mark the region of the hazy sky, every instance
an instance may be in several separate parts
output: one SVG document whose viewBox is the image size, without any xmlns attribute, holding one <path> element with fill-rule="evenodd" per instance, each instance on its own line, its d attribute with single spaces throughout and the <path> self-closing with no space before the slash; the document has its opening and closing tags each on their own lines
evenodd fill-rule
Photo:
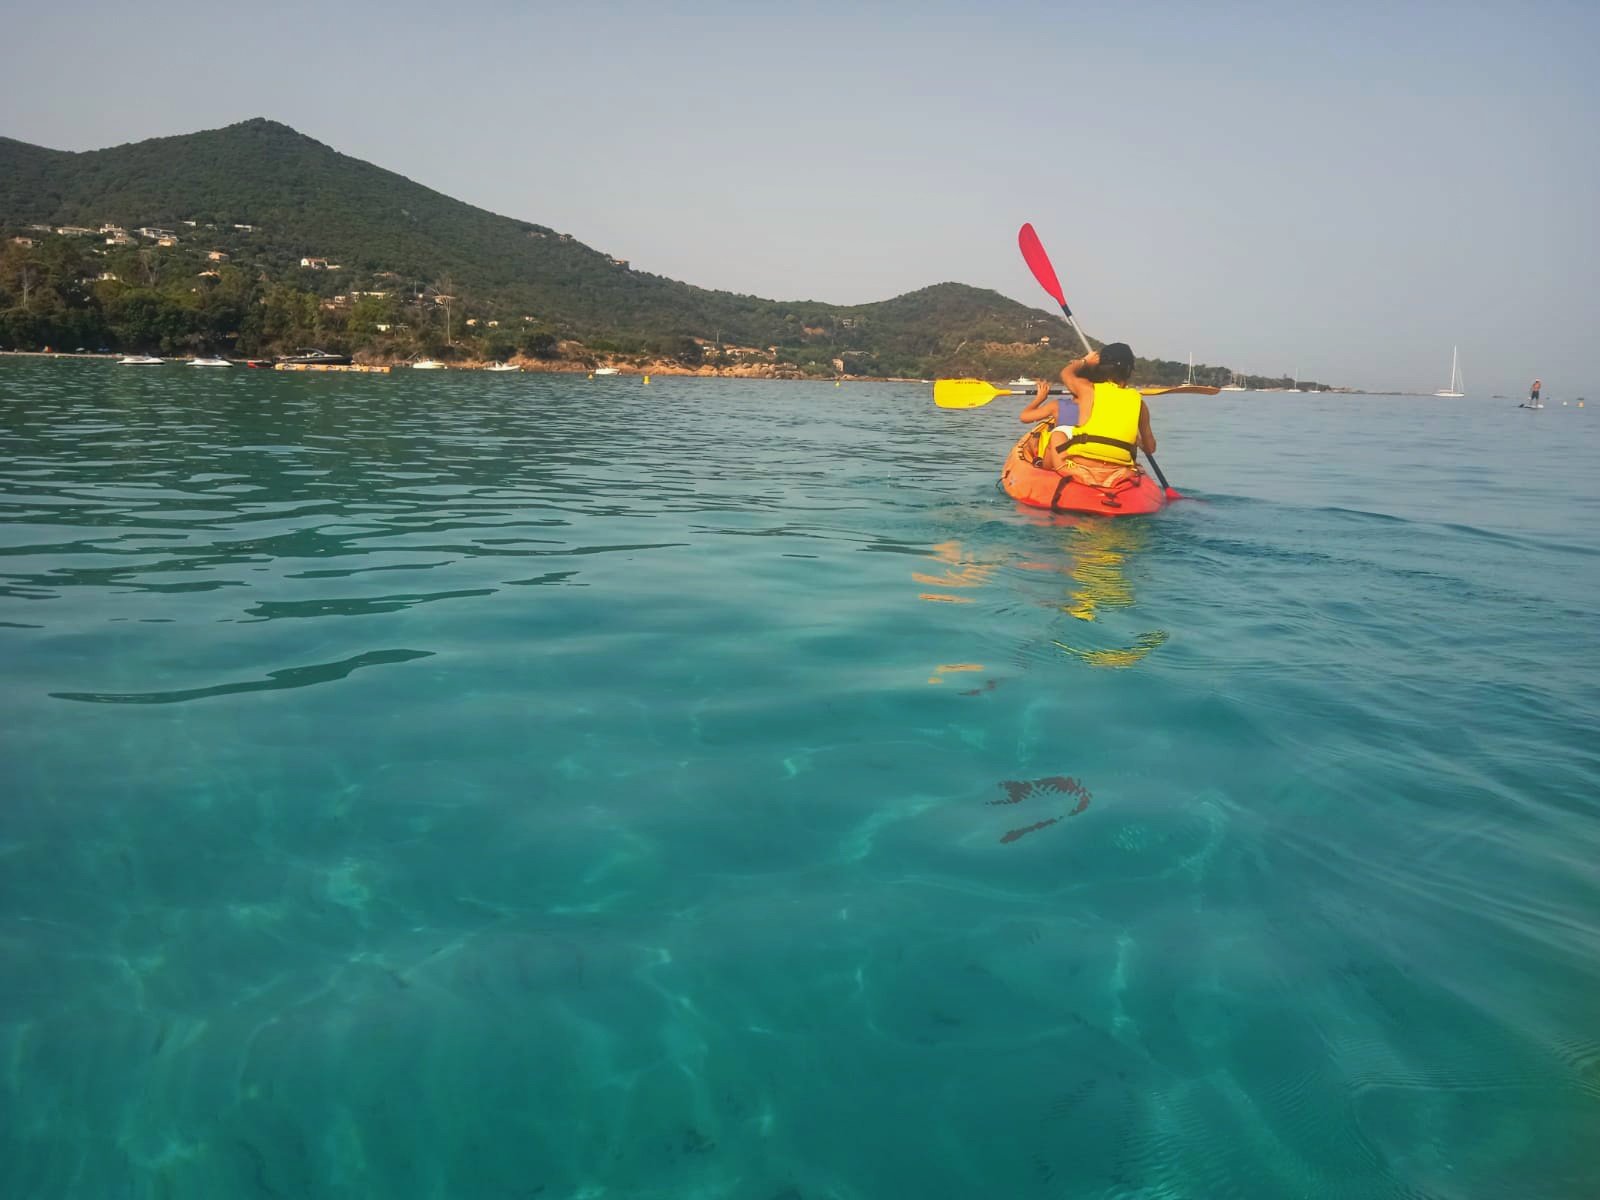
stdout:
<svg viewBox="0 0 1600 1200">
<path fill-rule="evenodd" d="M 1551 396 L 1600 395 L 1597 221 L 1600 162 L 1600 2 L 1460 4 L 948 3 L 427 3 L 141 3 L 7 3 L 0 57 L 0 134 L 61 149 L 89 149 L 266 116 L 472 204 L 550 225 L 645 269 L 698 284 L 778 298 L 863 302 L 955 279 L 1049 308 L 1014 248 L 1019 223 L 1035 223 L 1085 328 L 1146 353 L 1361 386 L 1429 390 L 1447 383 L 1452 346 L 1459 344 L 1469 392 L 1520 393 L 1537 372 Z"/>
</svg>

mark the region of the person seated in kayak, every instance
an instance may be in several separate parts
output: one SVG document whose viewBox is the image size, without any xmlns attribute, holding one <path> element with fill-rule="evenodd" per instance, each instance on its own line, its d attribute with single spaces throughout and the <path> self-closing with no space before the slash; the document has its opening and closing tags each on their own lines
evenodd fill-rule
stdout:
<svg viewBox="0 0 1600 1200">
<path fill-rule="evenodd" d="M 1136 447 L 1152 455 L 1157 447 L 1147 408 L 1139 391 L 1126 386 L 1135 365 L 1130 346 L 1119 341 L 1069 363 L 1060 374 L 1078 408 L 1076 426 L 1061 423 L 1059 402 L 1049 398 L 1049 380 L 1040 381 L 1034 401 L 1018 415 L 1024 423 L 1044 421 L 1052 426 L 1041 439 L 1038 464 L 1092 486 L 1113 487 L 1140 474 L 1135 458 Z"/>
</svg>

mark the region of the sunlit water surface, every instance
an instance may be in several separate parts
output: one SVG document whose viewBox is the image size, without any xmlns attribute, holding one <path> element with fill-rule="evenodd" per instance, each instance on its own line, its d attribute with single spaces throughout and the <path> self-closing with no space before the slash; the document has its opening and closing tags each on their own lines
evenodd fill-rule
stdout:
<svg viewBox="0 0 1600 1200">
<path fill-rule="evenodd" d="M 0 772 L 0 1194 L 21 1199 L 730 1197 L 739 1200 L 1016 1197 L 1578 1199 L 1600 1188 L 1600 690 L 1594 616 L 1600 573 L 1600 407 L 1518 411 L 1512 401 L 1254 394 L 1154 401 L 1162 467 L 1194 500 L 1150 519 L 1081 523 L 1019 510 L 994 485 L 1018 405 L 941 412 L 923 387 L 445 374 L 365 378 L 0 362 Z"/>
</svg>

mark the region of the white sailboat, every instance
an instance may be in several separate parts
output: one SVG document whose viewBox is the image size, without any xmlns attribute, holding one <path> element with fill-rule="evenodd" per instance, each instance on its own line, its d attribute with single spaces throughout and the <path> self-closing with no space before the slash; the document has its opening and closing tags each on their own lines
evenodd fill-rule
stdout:
<svg viewBox="0 0 1600 1200">
<path fill-rule="evenodd" d="M 1291 386 L 1285 390 L 1288 392 L 1298 393 L 1304 391 L 1298 387 L 1297 367 L 1291 381 Z"/>
<path fill-rule="evenodd" d="M 1448 388 L 1436 391 L 1434 395 L 1438 397 L 1459 398 L 1464 396 L 1464 378 L 1459 371 L 1458 358 L 1458 347 L 1453 348 L 1451 376 Z"/>
<path fill-rule="evenodd" d="M 1232 374 L 1230 383 L 1221 387 L 1220 391 L 1245 391 L 1249 389 L 1240 382 L 1240 378 L 1236 372 Z"/>
</svg>

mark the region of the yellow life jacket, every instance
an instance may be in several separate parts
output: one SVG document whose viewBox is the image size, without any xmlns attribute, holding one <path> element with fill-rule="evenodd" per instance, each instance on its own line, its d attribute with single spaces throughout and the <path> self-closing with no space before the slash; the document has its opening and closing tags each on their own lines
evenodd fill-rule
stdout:
<svg viewBox="0 0 1600 1200">
<path fill-rule="evenodd" d="M 1143 398 L 1137 390 L 1108 382 L 1093 384 L 1093 402 L 1088 422 L 1079 426 L 1067 443 L 1066 452 L 1069 457 L 1078 457 L 1119 464 L 1132 464 L 1138 440 L 1140 419 Z"/>
</svg>

